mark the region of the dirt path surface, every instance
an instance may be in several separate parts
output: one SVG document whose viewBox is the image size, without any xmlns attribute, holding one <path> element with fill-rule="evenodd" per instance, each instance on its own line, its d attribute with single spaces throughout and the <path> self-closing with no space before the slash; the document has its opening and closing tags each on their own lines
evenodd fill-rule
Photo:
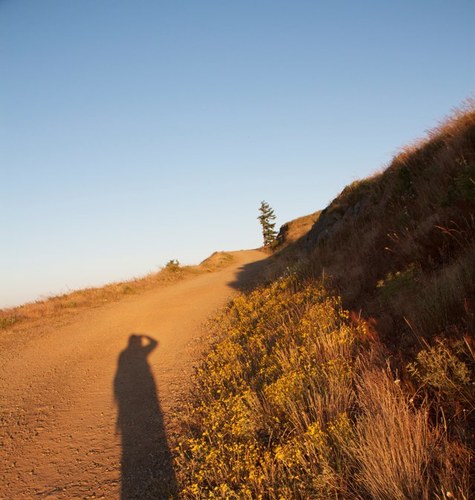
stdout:
<svg viewBox="0 0 475 500">
<path fill-rule="evenodd" d="M 229 267 L 212 273 L 191 277 L 165 288 L 149 291 L 105 306 L 80 313 L 70 324 L 52 328 L 37 329 L 13 335 L 0 334 L 0 499 L 48 498 L 52 499 L 91 498 L 167 498 L 174 495 L 176 487 L 169 446 L 170 436 L 174 431 L 173 414 L 186 391 L 193 373 L 193 364 L 199 357 L 203 322 L 228 300 L 238 287 L 258 269 L 265 255 L 257 251 L 234 252 L 234 261 Z"/>
</svg>

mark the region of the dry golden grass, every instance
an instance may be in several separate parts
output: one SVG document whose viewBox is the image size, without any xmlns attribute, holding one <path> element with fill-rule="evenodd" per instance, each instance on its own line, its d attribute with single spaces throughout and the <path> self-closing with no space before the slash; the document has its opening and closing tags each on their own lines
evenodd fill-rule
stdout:
<svg viewBox="0 0 475 500">
<path fill-rule="evenodd" d="M 297 241 L 308 233 L 318 219 L 321 211 L 318 211 L 311 214 L 293 220 L 282 225 L 278 234 L 276 244 L 276 249 L 279 250 L 288 246 Z"/>
<path fill-rule="evenodd" d="M 401 381 L 394 378 L 390 371 L 370 369 L 364 372 L 357 382 L 358 402 L 362 410 L 356 424 L 355 439 L 351 446 L 350 451 L 358 468 L 357 480 L 363 489 L 372 498 L 384 499 L 435 498 L 446 498 L 448 493 L 454 498 L 468 498 L 469 487 L 468 483 L 469 475 L 470 455 L 468 450 L 449 440 L 442 426 L 430 425 L 429 406 L 426 401 L 417 407 L 411 403 L 411 398 L 401 389 Z"/>
<path fill-rule="evenodd" d="M 185 278 L 185 277 L 213 271 L 229 265 L 233 260 L 232 254 L 224 252 L 216 252 L 198 266 L 181 266 L 171 261 L 157 273 L 152 273 L 144 277 L 123 282 L 109 284 L 98 288 L 90 288 L 76 291 L 12 308 L 0 310 L 0 331 L 2 330 L 28 327 L 35 322 L 51 319 L 59 320 L 69 317 L 86 308 L 95 307 L 120 300 L 127 296 L 143 292 L 158 287 L 167 286 Z"/>
<path fill-rule="evenodd" d="M 474 298 L 473 259 L 475 252 L 475 110 L 473 106 L 459 112 L 428 134 L 426 139 L 398 154 L 387 169 L 371 178 L 356 182 L 346 188 L 321 215 L 319 220 L 307 237 L 308 271 L 315 276 L 329 275 L 349 307 L 363 310 L 369 315 L 379 317 L 390 316 L 392 325 L 403 331 L 408 329 L 406 319 L 412 324 L 419 325 L 426 337 L 449 332 L 453 327 L 474 333 L 466 312 L 466 304 L 472 304 Z M 302 246 L 295 249 L 301 256 Z"/>
</svg>

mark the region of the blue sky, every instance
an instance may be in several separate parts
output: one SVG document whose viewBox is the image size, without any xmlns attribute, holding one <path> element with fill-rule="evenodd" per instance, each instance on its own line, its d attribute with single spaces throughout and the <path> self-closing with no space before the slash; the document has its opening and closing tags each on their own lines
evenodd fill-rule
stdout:
<svg viewBox="0 0 475 500">
<path fill-rule="evenodd" d="M 278 224 L 325 207 L 349 182 L 365 176 L 386 165 L 399 147 L 423 135 L 475 91 L 475 5 L 472 0 L 329 1 L 277 0 L 139 0 L 0 0 L 0 231 L 0 308 L 74 289 L 144 275 L 173 259 L 195 264 L 214 251 L 258 247 L 262 241 L 256 211 L 263 198 L 276 210 Z"/>
</svg>

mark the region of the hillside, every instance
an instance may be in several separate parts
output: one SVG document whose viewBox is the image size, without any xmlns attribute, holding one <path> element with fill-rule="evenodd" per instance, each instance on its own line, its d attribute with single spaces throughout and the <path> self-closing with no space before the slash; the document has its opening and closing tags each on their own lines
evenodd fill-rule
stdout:
<svg viewBox="0 0 475 500">
<path fill-rule="evenodd" d="M 9 498 L 52 497 L 163 498 L 328 499 L 467 499 L 474 496 L 475 398 L 475 110 L 473 106 L 457 112 L 420 141 L 400 151 L 384 171 L 349 185 L 324 209 L 282 225 L 272 254 L 256 251 L 215 253 L 196 267 L 182 267 L 173 260 L 160 272 L 140 279 L 76 292 L 0 312 L 0 418 L 3 461 L 0 466 L 0 491 Z M 203 337 L 203 322 L 213 313 L 211 320 Z"/>
<path fill-rule="evenodd" d="M 306 271 L 315 279 L 324 274 L 330 279 L 335 290 L 342 295 L 346 307 L 377 319 L 377 330 L 395 349 L 413 344 L 415 336 L 431 339 L 438 335 L 451 336 L 457 331 L 473 334 L 475 263 L 474 255 L 475 231 L 475 110 L 460 111 L 428 134 L 428 138 L 402 150 L 383 172 L 351 184 L 322 211 L 318 220 L 285 255 L 276 255 L 277 259 L 293 261 L 293 252 L 305 250 Z"/>
<path fill-rule="evenodd" d="M 275 251 L 280 251 L 298 241 L 302 236 L 307 234 L 312 228 L 322 212 L 318 211 L 311 214 L 297 218 L 282 225 L 276 238 Z"/>
<path fill-rule="evenodd" d="M 267 284 L 234 300 L 212 328 L 216 343 L 200 367 L 191 407 L 184 420 L 184 434 L 177 460 L 185 498 L 470 498 L 474 493 L 472 455 L 475 448 L 475 343 L 475 108 L 471 106 L 456 112 L 421 141 L 402 150 L 384 171 L 349 185 L 323 211 L 287 224 L 281 231 L 276 253 L 267 260 Z"/>
<path fill-rule="evenodd" d="M 343 298 L 346 307 L 371 319 L 372 325 L 388 346 L 397 349 L 417 348 L 421 338 L 431 340 L 440 335 L 454 337 L 455 332 L 474 334 L 475 228 L 475 110 L 458 112 L 429 133 L 427 138 L 402 150 L 384 171 L 366 179 L 356 181 L 346 187 L 324 210 L 285 224 L 279 233 L 277 251 L 272 258 L 274 274 L 278 275 L 286 268 L 297 266 L 308 277 L 315 279 L 325 276 L 328 286 Z"/>
</svg>

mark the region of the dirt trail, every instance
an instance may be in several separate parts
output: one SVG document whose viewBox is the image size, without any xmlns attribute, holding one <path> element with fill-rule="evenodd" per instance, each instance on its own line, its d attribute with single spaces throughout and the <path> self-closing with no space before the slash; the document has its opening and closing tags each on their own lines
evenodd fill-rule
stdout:
<svg viewBox="0 0 475 500">
<path fill-rule="evenodd" d="M 202 323 L 236 291 L 236 281 L 248 278 L 259 265 L 248 267 L 247 273 L 243 273 L 243 265 L 263 260 L 265 255 L 257 251 L 234 252 L 234 263 L 220 271 L 192 277 L 165 288 L 149 291 L 100 308 L 82 312 L 72 324 L 14 335 L 0 335 L 0 499 L 55 498 L 166 498 L 176 490 L 169 447 L 170 435 L 173 431 L 173 413 L 189 385 L 193 364 L 199 356 Z"/>
</svg>

